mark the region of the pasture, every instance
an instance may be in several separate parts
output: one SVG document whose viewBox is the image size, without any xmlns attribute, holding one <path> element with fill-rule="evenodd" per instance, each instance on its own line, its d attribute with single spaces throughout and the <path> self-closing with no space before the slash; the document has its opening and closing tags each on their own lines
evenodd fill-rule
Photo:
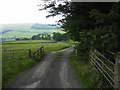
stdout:
<svg viewBox="0 0 120 90">
<path fill-rule="evenodd" d="M 26 44 L 30 43 L 28 44 L 32 43 L 30 44 L 35 43 L 48 42 L 55 42 L 51 40 L 21 40 L 19 41 L 10 41 L 2 42 L 2 44 L 10 44 L 8 43 L 13 44 L 17 44 L 15 43 L 19 44 L 23 44 L 21 43 Z"/>
<path fill-rule="evenodd" d="M 2 47 L 3 50 L 12 49 L 32 49 L 30 50 L 35 51 L 42 46 L 44 46 L 45 50 L 45 52 L 48 52 L 57 51 L 66 47 L 71 46 L 67 44 L 57 43 L 56 42 L 54 43 L 39 43 L 42 42 L 52 42 L 54 41 L 48 40 L 26 40 L 24 41 L 11 41 L 3 42 Z M 8 44 L 11 43 L 13 44 Z"/>
<path fill-rule="evenodd" d="M 53 28 L 50 26 L 46 24 L 39 24 L 39 29 L 32 28 L 33 26 L 34 28 L 36 24 L 31 24 L 33 23 L 29 24 L 31 23 L 26 24 L 28 23 L 24 24 L 6 24 L 0 25 L 0 36 L 3 36 L 1 37 L 6 39 L 6 41 L 16 40 L 14 39 L 17 38 L 30 38 L 34 35 L 36 35 L 40 33 L 47 33 L 51 35 L 52 35 L 53 32 L 65 33 L 63 31 L 59 29 Z"/>
<path fill-rule="evenodd" d="M 2 50 L 10 50 L 8 51 L 3 51 L 2 54 L 2 69 L 3 79 L 2 77 L 3 81 L 3 86 L 6 84 L 4 83 L 14 77 L 21 72 L 22 72 L 28 69 L 38 63 L 37 62 L 34 58 L 29 58 L 28 50 L 26 49 L 30 49 L 33 53 L 34 52 L 42 46 L 44 46 L 44 49 L 46 53 L 54 51 L 57 51 L 65 48 L 70 47 L 70 45 L 61 43 L 50 43 L 49 42 L 53 42 L 54 41 L 42 40 L 30 40 L 26 41 L 14 41 L 4 42 L 2 45 Z M 41 42 L 47 42 L 49 43 L 40 43 Z M 17 50 L 13 51 L 13 49 L 19 49 Z M 20 49 L 24 49 L 22 50 L 18 50 Z M 29 45 L 28 43 L 29 41 Z M 13 44 L 10 44 L 11 43 Z"/>
</svg>

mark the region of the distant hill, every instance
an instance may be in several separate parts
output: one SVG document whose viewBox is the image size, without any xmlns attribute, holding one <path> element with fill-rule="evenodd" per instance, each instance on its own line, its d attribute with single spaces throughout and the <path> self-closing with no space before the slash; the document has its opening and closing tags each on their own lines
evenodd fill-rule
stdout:
<svg viewBox="0 0 120 90">
<path fill-rule="evenodd" d="M 31 28 L 32 29 L 52 29 L 56 30 L 60 29 L 60 28 L 56 26 L 52 26 L 47 24 L 39 24 L 38 23 L 34 24 Z"/>
<path fill-rule="evenodd" d="M 14 30 L 2 30 L 0 33 L 0 35 L 8 32 L 9 32 Z"/>
<path fill-rule="evenodd" d="M 19 37 L 24 38 L 30 38 L 34 35 L 41 33 L 45 33 L 44 32 L 52 35 L 53 32 L 57 32 L 64 33 L 58 26 L 53 26 L 46 24 L 33 23 L 30 23 L 26 24 L 4 24 L 0 25 L 0 37 L 1 37 L 3 38 L 0 38 L 0 42 L 2 40 L 10 41 L 11 40 L 15 40 L 15 38 L 21 38 Z"/>
</svg>

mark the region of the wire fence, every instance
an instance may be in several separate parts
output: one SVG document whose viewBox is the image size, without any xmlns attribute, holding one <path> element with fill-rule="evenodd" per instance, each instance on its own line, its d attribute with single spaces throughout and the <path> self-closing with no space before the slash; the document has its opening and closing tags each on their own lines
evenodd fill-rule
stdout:
<svg viewBox="0 0 120 90">
<path fill-rule="evenodd" d="M 21 61 L 27 60 L 29 57 L 29 50 L 27 49 L 13 49 L 11 50 L 2 50 L 2 63 L 12 62 Z"/>
<path fill-rule="evenodd" d="M 34 52 L 31 51 L 33 50 L 27 49 L 16 49 L 6 50 L 2 50 L 2 62 L 0 63 L 5 63 L 12 62 L 21 61 L 28 60 L 30 58 L 39 59 L 45 54 L 44 47 L 44 46 L 40 47 L 39 49 Z"/>
</svg>

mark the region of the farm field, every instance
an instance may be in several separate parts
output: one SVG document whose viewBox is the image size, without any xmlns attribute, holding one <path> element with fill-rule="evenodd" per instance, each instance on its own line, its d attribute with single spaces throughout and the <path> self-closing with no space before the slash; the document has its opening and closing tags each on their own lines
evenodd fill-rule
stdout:
<svg viewBox="0 0 120 90">
<path fill-rule="evenodd" d="M 29 40 L 31 41 L 27 40 L 29 41 L 12 41 L 10 42 L 14 44 L 7 44 L 9 42 L 4 42 L 5 44 L 2 44 L 2 49 L 4 50 L 19 49 L 25 49 L 25 50 L 8 51 L 3 51 L 2 54 L 2 66 L 3 82 L 3 86 L 5 85 L 6 81 L 7 81 L 14 77 L 21 72 L 22 72 L 28 69 L 37 63 L 37 61 L 31 58 L 29 58 L 29 55 L 27 50 L 26 49 L 29 49 L 33 51 L 31 52 L 34 52 L 42 46 L 44 46 L 44 49 L 46 53 L 54 51 L 57 51 L 65 48 L 70 47 L 70 45 L 61 43 L 34 43 L 37 42 L 52 42 L 54 41 L 44 40 Z M 32 42 L 29 44 L 19 44 L 21 43 L 26 43 L 24 42 L 28 43 L 26 42 Z M 17 42 L 18 44 L 16 44 Z"/>
<path fill-rule="evenodd" d="M 28 23 L 24 24 L 6 24 L 0 25 L 0 36 L 6 40 L 4 41 L 8 41 L 15 40 L 17 38 L 30 38 L 34 35 L 36 35 L 40 33 L 47 33 L 51 35 L 52 35 L 53 31 L 54 32 L 64 33 L 62 30 L 57 28 L 57 26 L 52 26 L 45 24 L 37 24 L 31 23 Z"/>
<path fill-rule="evenodd" d="M 42 46 L 44 46 L 45 50 L 45 52 L 48 52 L 57 51 L 65 47 L 69 47 L 71 45 L 66 44 L 56 43 L 34 43 L 37 42 L 55 42 L 51 40 L 26 40 L 24 41 L 15 41 L 3 42 L 6 44 L 2 44 L 2 48 L 3 50 L 6 49 L 4 50 L 11 49 L 32 49 L 30 50 L 35 51 Z M 30 43 L 28 44 L 20 44 L 22 43 Z M 9 44 L 9 43 L 13 43 L 14 44 Z"/>
<path fill-rule="evenodd" d="M 19 43 L 17 44 L 26 43 L 35 43 L 48 42 L 55 42 L 51 40 L 22 40 L 20 41 L 11 41 L 1 42 L 4 44 L 8 44 L 6 43 L 10 44 L 8 43 L 14 44 Z"/>
</svg>

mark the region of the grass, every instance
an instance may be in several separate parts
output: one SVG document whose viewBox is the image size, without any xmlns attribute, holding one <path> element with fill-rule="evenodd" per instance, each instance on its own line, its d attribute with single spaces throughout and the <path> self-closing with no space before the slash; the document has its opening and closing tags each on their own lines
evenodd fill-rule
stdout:
<svg viewBox="0 0 120 90">
<path fill-rule="evenodd" d="M 29 58 L 28 56 L 28 52 L 24 50 L 17 50 L 19 51 L 14 51 L 14 53 L 13 55 L 13 51 L 6 51 L 2 52 L 2 76 L 3 74 L 2 81 L 4 87 L 6 83 L 6 82 L 13 78 L 18 74 L 21 72 L 24 72 L 25 71 L 37 63 L 37 61 Z"/>
<path fill-rule="evenodd" d="M 55 55 L 55 59 L 61 58 L 60 57 L 64 54 L 61 53 L 56 53 Z"/>
<path fill-rule="evenodd" d="M 56 51 L 63 49 L 70 46 L 71 45 L 66 44 L 56 43 L 36 43 L 32 44 L 4 44 L 2 47 L 2 49 L 28 49 L 28 48 L 32 50 L 33 51 L 35 51 L 42 46 L 44 46 L 45 50 L 45 52 L 49 52 Z"/>
<path fill-rule="evenodd" d="M 36 61 L 31 59 L 29 59 L 25 60 L 20 62 L 21 61 L 17 62 L 13 62 L 3 63 L 2 72 L 2 77 L 3 75 L 2 80 L 3 86 L 5 86 L 5 83 L 16 76 L 18 74 L 21 72 L 23 72 L 27 70 L 31 67 L 35 65 L 37 62 Z"/>
<path fill-rule="evenodd" d="M 15 44 L 13 43 L 34 43 L 47 42 L 55 42 L 51 40 L 22 40 L 20 41 L 8 41 L 2 43 L 4 44 L 11 43 Z"/>
<path fill-rule="evenodd" d="M 14 52 L 12 51 L 5 51 L 1 53 L 3 53 L 2 58 L 2 67 L 3 81 L 2 79 L 3 83 L 3 86 L 5 86 L 5 83 L 13 78 L 21 72 L 24 72 L 25 71 L 36 64 L 38 62 L 33 59 L 30 59 L 28 56 L 28 51 L 24 50 L 19 50 Z M 17 42 L 18 41 L 13 41 L 14 43 L 12 44 L 3 44 L 2 49 L 6 49 L 4 50 L 11 49 L 24 49 L 28 48 L 32 50 L 33 52 L 35 51 L 42 46 L 44 46 L 45 50 L 45 52 L 48 52 L 57 51 L 71 46 L 67 44 L 55 43 L 34 43 L 33 45 L 33 42 L 41 42 L 36 40 L 35 41 L 31 41 L 32 44 L 13 44 L 16 43 L 16 42 L 19 43 L 25 42 L 25 41 L 21 41 Z M 50 41 L 40 41 L 43 42 L 52 42 Z M 17 61 L 15 62 L 8 62 L 10 61 Z M 26 42 L 30 42 L 28 41 L 26 41 Z M 13 57 L 14 55 L 14 59 Z"/>
<path fill-rule="evenodd" d="M 65 41 L 62 41 L 62 43 L 66 43 L 71 45 L 75 45 L 75 43 L 79 43 L 77 41 L 69 40 Z"/>
<path fill-rule="evenodd" d="M 16 38 L 20 38 L 21 37 L 26 38 L 24 37 L 30 38 L 34 35 L 38 35 L 37 34 L 46 32 L 50 34 L 51 36 L 53 32 L 57 32 L 64 33 L 64 32 L 60 30 L 48 29 L 36 29 L 38 30 L 34 29 L 31 29 L 31 27 L 35 24 L 7 24 L 5 25 L 0 25 L 0 32 L 3 30 L 12 30 L 14 31 L 7 32 L 2 35 L 2 38 L 6 38 L 8 40 L 15 40 L 10 38 L 13 38 L 15 35 Z"/>
<path fill-rule="evenodd" d="M 27 29 L 29 30 L 23 30 L 27 32 L 21 32 L 20 30 L 16 30 L 5 33 L 1 36 L 4 38 L 8 38 L 6 39 L 11 38 L 15 37 L 14 36 L 18 38 L 22 37 L 25 38 L 25 37 L 30 38 L 34 35 L 36 35 L 40 33 L 44 33 L 45 32 L 50 34 L 51 36 L 53 32 L 65 33 L 63 31 L 57 30 L 45 30 L 41 29 L 35 30 Z"/>
<path fill-rule="evenodd" d="M 77 76 L 80 81 L 81 83 L 82 81 L 82 85 L 83 84 L 85 88 L 92 88 L 92 89 L 93 90 L 93 88 L 107 88 L 111 88 L 109 84 L 108 86 L 108 81 L 107 83 L 103 81 L 106 81 L 104 77 L 99 73 L 98 72 L 95 68 L 93 68 L 89 62 L 88 58 L 89 60 L 87 53 L 86 55 L 78 56 L 77 56 L 73 53 L 72 53 L 70 58 L 72 59 L 70 60 L 73 68 L 74 69 Z"/>
</svg>

